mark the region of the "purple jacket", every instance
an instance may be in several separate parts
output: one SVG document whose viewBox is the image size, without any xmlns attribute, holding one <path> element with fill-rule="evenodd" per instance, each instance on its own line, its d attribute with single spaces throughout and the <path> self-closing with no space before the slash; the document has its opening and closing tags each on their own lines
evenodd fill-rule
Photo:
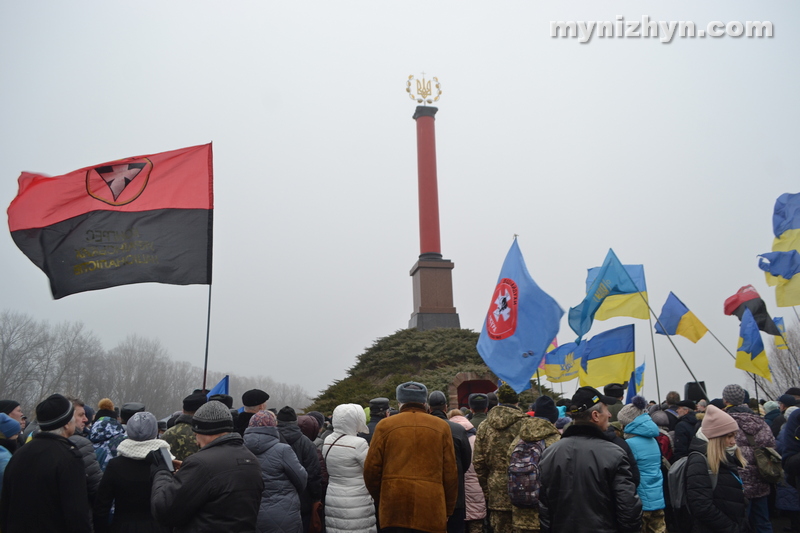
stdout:
<svg viewBox="0 0 800 533">
<path fill-rule="evenodd" d="M 775 447 L 775 439 L 770 428 L 764 420 L 745 406 L 736 406 L 726 411 L 736 421 L 740 429 L 736 438 L 736 444 L 741 450 L 747 462 L 747 466 L 739 470 L 744 486 L 744 494 L 747 499 L 759 498 L 768 495 L 770 491 L 770 485 L 762 480 L 758 473 L 754 452 L 748 441 L 747 435 L 753 436 L 756 446 Z"/>
</svg>

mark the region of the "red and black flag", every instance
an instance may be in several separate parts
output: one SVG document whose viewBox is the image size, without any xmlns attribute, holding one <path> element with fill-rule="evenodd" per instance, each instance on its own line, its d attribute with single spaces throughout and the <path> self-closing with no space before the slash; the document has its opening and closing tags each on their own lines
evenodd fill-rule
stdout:
<svg viewBox="0 0 800 533">
<path fill-rule="evenodd" d="M 51 177 L 25 172 L 18 178 L 19 192 L 7 210 L 12 238 L 25 255 L 49 277 L 53 297 L 57 299 L 75 293 L 134 283 L 153 282 L 183 285 L 211 283 L 213 216 L 213 172 L 211 143 L 157 154 L 129 158 L 80 169 L 61 176 Z"/>
<path fill-rule="evenodd" d="M 750 310 L 758 326 L 758 329 L 772 335 L 780 335 L 780 332 L 767 311 L 765 302 L 761 299 L 759 294 L 753 286 L 748 285 L 739 289 L 737 293 L 725 300 L 724 307 L 724 313 L 727 315 L 736 315 L 741 321 L 746 309 Z"/>
</svg>

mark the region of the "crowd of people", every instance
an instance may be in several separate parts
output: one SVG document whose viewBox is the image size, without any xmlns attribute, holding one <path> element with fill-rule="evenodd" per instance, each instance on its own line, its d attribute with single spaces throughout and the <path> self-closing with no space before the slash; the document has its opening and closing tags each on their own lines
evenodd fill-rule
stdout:
<svg viewBox="0 0 800 533">
<path fill-rule="evenodd" d="M 55 393 L 38 404 L 30 426 L 18 401 L 0 400 L 0 532 L 149 532 L 400 533 L 418 531 L 434 533 L 635 532 L 690 532 L 771 533 L 777 513 L 786 518 L 786 531 L 800 533 L 800 501 L 796 487 L 800 476 L 800 388 L 791 388 L 774 401 L 750 399 L 746 390 L 735 384 L 726 386 L 717 400 L 693 402 L 672 391 L 661 404 L 636 396 L 624 403 L 622 384 L 579 388 L 571 398 L 555 400 L 543 394 L 525 410 L 516 392 L 504 383 L 495 392 L 469 394 L 468 405 L 457 408 L 446 394 L 412 381 L 396 387 L 396 411 L 388 398 L 373 398 L 368 407 L 350 403 L 340 404 L 329 417 L 315 411 L 299 415 L 292 407 L 268 408 L 269 393 L 255 388 L 242 395 L 242 409 L 234 409 L 232 396 L 197 390 L 183 400 L 182 410 L 160 421 L 140 402 L 127 402 L 119 409 L 106 397 L 94 409 L 80 400 Z"/>
</svg>

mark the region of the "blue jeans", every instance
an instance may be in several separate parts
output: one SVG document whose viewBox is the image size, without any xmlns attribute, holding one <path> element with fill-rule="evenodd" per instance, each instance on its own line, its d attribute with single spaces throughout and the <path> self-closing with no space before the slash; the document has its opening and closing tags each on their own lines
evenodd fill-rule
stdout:
<svg viewBox="0 0 800 533">
<path fill-rule="evenodd" d="M 772 525 L 770 520 L 768 504 L 768 496 L 756 498 L 750 501 L 746 510 L 749 521 L 753 529 L 754 533 L 773 533 Z"/>
</svg>

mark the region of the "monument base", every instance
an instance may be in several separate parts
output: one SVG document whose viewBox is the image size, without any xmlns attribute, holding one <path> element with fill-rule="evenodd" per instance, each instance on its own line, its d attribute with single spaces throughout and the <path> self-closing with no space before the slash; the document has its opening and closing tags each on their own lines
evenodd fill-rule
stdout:
<svg viewBox="0 0 800 533">
<path fill-rule="evenodd" d="M 413 311 L 409 323 L 409 328 L 415 328 L 422 331 L 438 328 L 460 328 L 460 322 L 456 309 L 453 305 L 452 272 L 454 265 L 450 260 L 430 257 L 434 254 L 423 254 L 410 271 L 413 283 Z"/>
</svg>

